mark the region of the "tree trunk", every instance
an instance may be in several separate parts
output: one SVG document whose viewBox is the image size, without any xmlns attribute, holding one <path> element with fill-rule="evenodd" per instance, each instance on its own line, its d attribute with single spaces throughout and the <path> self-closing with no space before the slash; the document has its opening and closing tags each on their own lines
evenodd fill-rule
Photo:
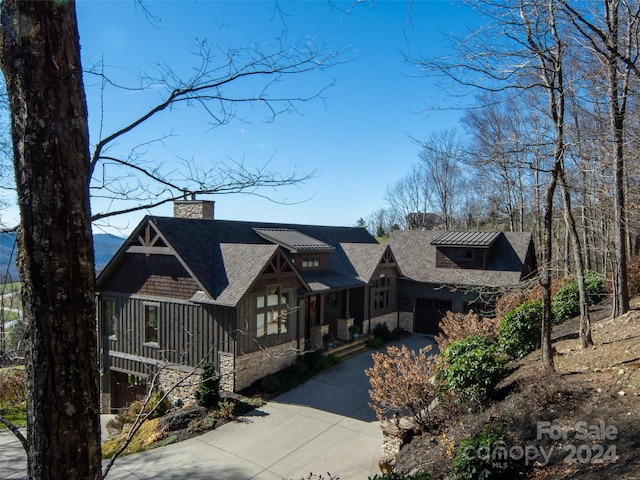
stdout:
<svg viewBox="0 0 640 480">
<path fill-rule="evenodd" d="M 1 7 L 2 47 L 0 62 L 5 76 L 11 109 L 16 182 L 21 218 L 19 246 L 19 262 L 24 315 L 27 326 L 27 355 L 26 359 L 28 439 L 28 476 L 32 479 L 97 479 L 101 477 L 99 402 L 94 305 L 94 263 L 89 201 L 89 156 L 86 101 L 83 88 L 78 35 L 74 2 L 4 0 Z"/>
</svg>

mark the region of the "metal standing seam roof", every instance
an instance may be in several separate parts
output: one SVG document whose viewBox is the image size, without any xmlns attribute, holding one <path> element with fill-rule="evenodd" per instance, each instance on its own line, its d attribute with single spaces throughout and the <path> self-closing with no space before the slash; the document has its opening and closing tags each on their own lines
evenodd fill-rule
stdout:
<svg viewBox="0 0 640 480">
<path fill-rule="evenodd" d="M 437 246 L 453 246 L 476 247 L 480 247 L 489 248 L 499 237 L 502 232 L 446 232 L 434 239 L 430 244 Z"/>
<path fill-rule="evenodd" d="M 282 246 L 286 248 L 292 253 L 296 253 L 300 251 L 311 251 L 315 252 L 326 251 L 326 252 L 336 250 L 333 246 L 293 229 L 277 228 L 254 228 L 253 230 L 264 239 Z"/>
</svg>

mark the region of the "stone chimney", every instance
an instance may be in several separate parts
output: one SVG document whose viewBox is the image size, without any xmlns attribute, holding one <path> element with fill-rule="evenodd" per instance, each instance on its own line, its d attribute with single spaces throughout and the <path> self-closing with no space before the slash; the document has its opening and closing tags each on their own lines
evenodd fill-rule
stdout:
<svg viewBox="0 0 640 480">
<path fill-rule="evenodd" d="M 204 219 L 213 220 L 214 218 L 214 201 L 200 200 L 191 199 L 193 200 L 178 200 L 174 201 L 174 218 L 180 218 Z"/>
</svg>

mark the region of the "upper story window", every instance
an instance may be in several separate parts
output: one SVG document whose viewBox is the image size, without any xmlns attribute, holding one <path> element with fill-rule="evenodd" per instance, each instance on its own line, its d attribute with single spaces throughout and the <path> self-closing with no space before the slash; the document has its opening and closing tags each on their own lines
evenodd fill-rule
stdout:
<svg viewBox="0 0 640 480">
<path fill-rule="evenodd" d="M 144 304 L 144 321 L 145 323 L 144 340 L 145 343 L 153 343 L 158 344 L 159 342 L 158 328 L 159 322 L 159 305 L 155 304 Z"/>
<path fill-rule="evenodd" d="M 286 292 L 282 292 L 280 286 L 269 286 L 264 294 L 259 294 L 256 298 L 256 321 L 257 331 L 256 336 L 261 337 L 269 335 L 284 334 L 288 332 L 288 312 L 289 294 Z"/>
<path fill-rule="evenodd" d="M 447 254 L 451 259 L 460 260 L 467 260 L 472 261 L 474 258 L 474 251 L 471 249 L 461 249 L 456 248 L 447 250 Z"/>
<path fill-rule="evenodd" d="M 116 337 L 117 331 L 117 322 L 116 299 L 104 299 L 102 304 L 103 306 L 103 313 L 104 329 L 103 334 L 113 337 Z"/>
<path fill-rule="evenodd" d="M 321 264 L 320 259 L 320 258 L 316 256 L 317 257 L 303 257 L 301 267 L 304 268 L 319 268 Z"/>
<path fill-rule="evenodd" d="M 375 311 L 389 308 L 391 305 L 391 294 L 392 282 L 390 277 L 385 276 L 381 276 L 380 278 L 375 280 L 374 285 L 372 290 L 373 306 L 373 310 Z"/>
</svg>

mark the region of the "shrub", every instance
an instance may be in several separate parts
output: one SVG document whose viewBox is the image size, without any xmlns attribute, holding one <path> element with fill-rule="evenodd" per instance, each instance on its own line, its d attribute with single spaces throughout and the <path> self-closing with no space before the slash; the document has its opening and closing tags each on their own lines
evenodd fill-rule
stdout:
<svg viewBox="0 0 640 480">
<path fill-rule="evenodd" d="M 258 390 L 271 395 L 277 395 L 292 389 L 311 378 L 322 371 L 340 362 L 339 358 L 331 354 L 326 355 L 320 351 L 308 351 L 303 355 L 297 357 L 295 363 L 277 372 L 267 375 L 258 381 Z M 253 385 L 250 389 L 254 389 Z"/>
<path fill-rule="evenodd" d="M 383 340 L 384 343 L 386 343 L 397 340 L 397 335 L 390 331 L 386 323 L 379 323 L 374 326 L 372 331 L 373 335 Z"/>
<path fill-rule="evenodd" d="M 595 305 L 602 301 L 606 296 L 604 277 L 600 273 L 590 270 L 584 272 L 585 282 L 585 286 L 588 304 L 589 305 Z"/>
<path fill-rule="evenodd" d="M 580 304 L 578 284 L 577 279 L 575 279 L 558 290 L 552 300 L 552 311 L 555 323 L 561 323 L 580 314 Z M 596 272 L 592 271 L 585 271 L 584 275 L 585 279 L 585 287 L 587 298 L 587 304 L 592 305 L 600 302 L 605 297 L 604 282 L 604 278 Z"/>
<path fill-rule="evenodd" d="M 372 401 L 370 405 L 376 413 L 377 417 L 381 421 L 387 417 L 389 413 L 408 413 L 420 427 L 428 427 L 429 421 L 428 408 L 434 397 L 434 387 L 430 380 L 432 376 L 434 357 L 426 355 L 431 349 L 430 345 L 422 349 L 418 353 L 411 351 L 405 345 L 401 347 L 389 346 L 386 353 L 378 352 L 372 354 L 374 365 L 365 371 L 372 388 L 368 391 Z"/>
<path fill-rule="evenodd" d="M 627 264 L 627 283 L 629 295 L 632 298 L 640 295 L 640 256 L 635 256 L 630 258 Z"/>
<path fill-rule="evenodd" d="M 479 480 L 507 478 L 511 478 L 511 473 L 504 463 L 508 457 L 508 444 L 509 440 L 507 434 L 501 430 L 487 427 L 479 434 L 462 440 L 458 448 L 458 453 L 452 465 L 455 478 L 459 480 Z"/>
<path fill-rule="evenodd" d="M 542 315 L 542 304 L 539 300 L 535 302 L 528 302 L 521 305 L 505 315 L 502 320 L 499 332 L 499 340 L 500 350 L 509 357 L 514 359 L 518 359 L 523 357 L 540 347 Z"/>
<path fill-rule="evenodd" d="M 438 396 L 442 400 L 453 399 L 456 403 L 467 404 L 471 406 L 483 403 L 494 393 L 495 387 L 504 375 L 505 369 L 505 359 L 500 355 L 495 341 L 481 335 L 477 335 L 454 342 L 445 349 L 439 357 L 436 368 L 436 383 Z"/>
<path fill-rule="evenodd" d="M 215 370 L 215 365 L 209 362 L 204 364 L 202 370 L 201 381 L 195 393 L 195 398 L 197 404 L 208 409 L 213 409 L 217 407 L 220 401 L 220 393 L 219 389 L 220 379 Z"/>
<path fill-rule="evenodd" d="M 557 323 L 561 323 L 566 321 L 580 313 L 579 292 L 577 282 L 574 281 L 561 288 L 552 298 L 552 310 L 554 321 Z"/>
<path fill-rule="evenodd" d="M 12 368 L 6 370 L 0 371 L 0 409 L 12 409 L 25 402 L 26 396 L 26 391 L 25 372 L 21 369 Z"/>
<path fill-rule="evenodd" d="M 417 472 L 410 474 L 399 472 L 392 471 L 387 473 L 381 474 L 377 474 L 374 476 L 369 478 L 368 480 L 431 480 L 432 476 L 426 472 Z"/>
<path fill-rule="evenodd" d="M 117 428 L 121 428 L 125 425 L 134 423 L 139 416 L 143 416 L 149 414 L 150 419 L 158 418 L 166 413 L 171 407 L 170 401 L 165 396 L 163 390 L 158 390 L 150 399 L 146 404 L 141 401 L 135 401 L 125 408 L 121 409 L 115 417 L 109 421 L 108 425 Z"/>
<path fill-rule="evenodd" d="M 455 341 L 479 334 L 491 338 L 497 336 L 498 324 L 498 320 L 490 318 L 481 318 L 472 310 L 465 314 L 448 311 L 445 316 L 439 324 L 441 332 L 434 338 L 441 352 Z"/>
<path fill-rule="evenodd" d="M 382 340 L 382 338 L 374 336 L 374 337 L 369 338 L 366 342 L 366 346 L 369 348 L 373 349 L 377 349 L 383 346 L 384 344 L 384 340 Z"/>
</svg>

